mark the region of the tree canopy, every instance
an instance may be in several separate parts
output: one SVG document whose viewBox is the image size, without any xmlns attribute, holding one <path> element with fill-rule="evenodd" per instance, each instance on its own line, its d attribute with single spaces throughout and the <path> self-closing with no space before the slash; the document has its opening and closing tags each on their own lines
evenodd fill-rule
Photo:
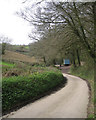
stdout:
<svg viewBox="0 0 96 120">
<path fill-rule="evenodd" d="M 80 64 L 80 53 L 82 53 L 85 51 L 89 54 L 92 59 L 96 62 L 95 44 L 96 42 L 96 2 L 87 2 L 83 3 L 79 2 L 70 2 L 72 3 L 66 2 L 47 2 L 43 1 L 42 5 L 39 4 L 39 6 L 37 3 L 36 12 L 32 13 L 33 7 L 28 7 L 20 13 L 21 17 L 30 22 L 30 24 L 34 25 L 36 29 L 35 30 L 35 37 L 33 33 L 30 33 L 30 38 L 34 38 L 38 41 L 34 43 L 33 43 L 31 47 L 35 49 L 34 50 L 36 49 L 35 54 L 36 55 L 42 56 L 44 59 L 45 61 L 45 57 L 47 60 L 48 58 L 53 61 L 60 56 L 60 60 L 61 59 L 65 57 L 69 57 L 72 61 L 75 66 L 75 60 L 77 56 L 79 66 Z"/>
</svg>

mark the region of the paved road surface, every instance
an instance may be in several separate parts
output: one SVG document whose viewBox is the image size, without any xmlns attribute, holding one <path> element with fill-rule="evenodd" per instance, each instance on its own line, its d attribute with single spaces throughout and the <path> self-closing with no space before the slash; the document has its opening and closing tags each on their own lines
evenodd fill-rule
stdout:
<svg viewBox="0 0 96 120">
<path fill-rule="evenodd" d="M 55 93 L 48 96 L 42 98 L 33 103 L 29 104 L 26 106 L 13 113 L 9 114 L 8 118 L 85 118 L 87 117 L 87 113 L 88 97 L 88 88 L 86 82 L 79 78 L 71 75 L 65 74 L 63 75 L 66 76 L 68 80 L 68 82 L 66 86 L 60 90 Z"/>
</svg>

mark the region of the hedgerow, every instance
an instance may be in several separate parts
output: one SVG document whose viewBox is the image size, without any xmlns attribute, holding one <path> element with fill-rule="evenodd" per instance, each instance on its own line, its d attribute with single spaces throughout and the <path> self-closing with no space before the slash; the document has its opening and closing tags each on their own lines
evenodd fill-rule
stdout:
<svg viewBox="0 0 96 120">
<path fill-rule="evenodd" d="M 41 95 L 45 92 L 46 92 L 55 87 L 60 83 L 63 81 L 65 81 L 65 79 L 61 73 L 59 72 L 44 72 L 46 73 L 41 73 L 35 74 L 28 76 L 19 76 L 15 77 L 17 76 L 7 78 L 3 78 L 2 85 L 2 108 L 3 112 L 8 111 L 12 109 L 17 106 L 23 102 L 34 99 L 35 98 L 40 95 Z"/>
</svg>

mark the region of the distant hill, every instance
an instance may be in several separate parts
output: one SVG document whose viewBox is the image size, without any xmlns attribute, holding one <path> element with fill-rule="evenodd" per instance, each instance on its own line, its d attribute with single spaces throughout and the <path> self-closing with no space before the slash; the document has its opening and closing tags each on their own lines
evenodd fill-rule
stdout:
<svg viewBox="0 0 96 120">
<path fill-rule="evenodd" d="M 2 57 L 3 60 L 12 61 L 17 61 L 30 63 L 34 63 L 39 62 L 34 58 L 36 57 L 31 57 L 20 53 L 6 50 L 4 55 Z"/>
<path fill-rule="evenodd" d="M 20 53 L 26 55 L 30 56 L 29 53 L 29 45 L 15 45 L 7 44 L 6 46 L 6 50 Z"/>
</svg>

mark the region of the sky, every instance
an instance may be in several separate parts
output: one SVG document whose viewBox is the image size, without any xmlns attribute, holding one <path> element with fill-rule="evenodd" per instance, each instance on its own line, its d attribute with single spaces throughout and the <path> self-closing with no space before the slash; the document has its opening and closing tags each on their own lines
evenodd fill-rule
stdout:
<svg viewBox="0 0 96 120">
<path fill-rule="evenodd" d="M 25 7 L 25 3 L 28 3 L 26 2 L 22 4 L 23 1 L 27 1 L 25 0 L 0 0 L 0 34 L 3 35 L 4 35 L 10 38 L 11 39 L 12 39 L 11 45 L 12 44 L 17 44 L 21 45 L 26 44 L 26 45 L 34 41 L 35 40 L 30 40 L 30 37 L 29 39 L 28 35 L 31 31 L 33 27 L 32 26 L 31 27 L 29 23 L 21 18 L 15 14 L 15 13 L 21 9 L 23 9 Z M 30 2 L 31 1 L 32 4 L 32 2 L 35 3 L 36 1 L 36 0 L 26 0 Z M 50 1 L 52 0 L 48 0 L 46 1 Z M 67 0 L 63 0 L 65 1 Z M 40 0 L 37 0 L 38 1 Z"/>
<path fill-rule="evenodd" d="M 12 43 L 11 41 L 12 44 L 17 44 L 21 45 L 25 44 L 26 45 L 32 42 L 33 41 L 28 38 L 28 34 L 31 32 L 32 26 L 30 26 L 28 22 L 24 20 L 17 15 L 15 13 L 24 7 L 24 5 L 22 3 L 23 0 L 0 0 L 0 34 L 3 35 L 4 35 L 12 39 Z"/>
</svg>

